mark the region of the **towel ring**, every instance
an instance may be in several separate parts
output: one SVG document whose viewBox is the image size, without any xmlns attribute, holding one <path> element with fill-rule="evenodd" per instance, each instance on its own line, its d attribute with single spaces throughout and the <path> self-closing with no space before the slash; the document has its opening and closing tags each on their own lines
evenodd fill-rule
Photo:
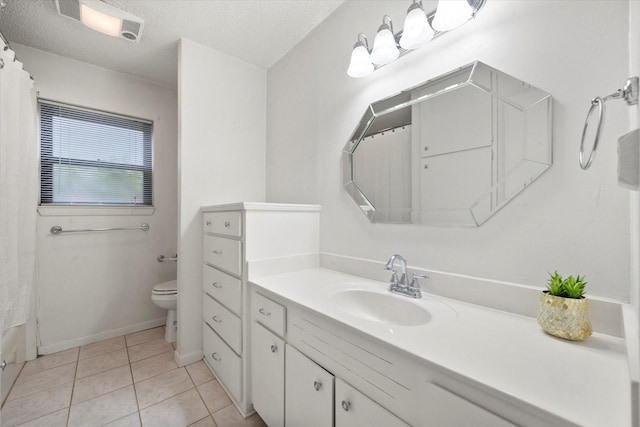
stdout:
<svg viewBox="0 0 640 427">
<path fill-rule="evenodd" d="M 589 168 L 595 156 L 602 128 L 602 124 L 605 116 L 605 101 L 600 97 L 596 97 L 591 100 L 591 106 L 588 112 L 583 129 L 580 147 L 579 158 L 579 162 L 582 169 L 585 170 Z M 598 107 L 598 122 L 592 148 L 586 163 L 584 161 L 584 148 L 585 138 L 589 124 L 589 120 L 596 107 Z"/>
<path fill-rule="evenodd" d="M 638 104 L 638 89 L 639 81 L 638 77 L 630 77 L 625 83 L 623 89 L 619 89 L 614 93 L 603 98 L 598 96 L 591 100 L 591 106 L 586 117 L 581 139 L 579 155 L 579 162 L 580 166 L 583 170 L 587 170 L 590 166 L 595 156 L 599 141 L 603 125 L 605 114 L 605 102 L 611 99 L 624 99 L 629 106 Z M 589 126 L 589 121 L 596 107 L 598 108 L 598 122 L 591 151 L 586 162 L 584 160 L 584 147 L 587 130 Z"/>
</svg>

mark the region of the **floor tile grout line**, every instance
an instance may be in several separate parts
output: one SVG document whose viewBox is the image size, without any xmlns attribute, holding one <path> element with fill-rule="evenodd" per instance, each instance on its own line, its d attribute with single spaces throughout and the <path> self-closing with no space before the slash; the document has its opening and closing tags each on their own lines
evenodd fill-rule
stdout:
<svg viewBox="0 0 640 427">
<path fill-rule="evenodd" d="M 139 422 L 141 427 L 142 425 L 141 411 L 137 394 L 137 391 L 133 374 L 132 364 L 129 359 L 129 370 L 130 372 L 133 390 L 136 403 L 138 418 Z M 128 354 L 128 346 L 127 348 L 127 356 Z M 126 336 L 125 338 L 125 344 L 126 342 Z"/>
<path fill-rule="evenodd" d="M 72 389 L 69 399 L 69 404 L 67 410 L 67 414 L 65 426 L 68 427 L 69 425 L 70 416 L 71 412 L 71 405 L 73 400 L 73 396 L 75 389 L 75 384 L 77 376 L 79 362 L 80 352 L 80 347 L 78 347 L 78 349 L 76 359 L 76 367 L 73 380 Z"/>
<path fill-rule="evenodd" d="M 141 409 L 139 412 L 141 412 L 166 401 L 176 397 L 177 396 L 183 394 L 192 390 L 192 389 L 196 389 L 196 393 L 197 391 L 197 387 L 193 387 L 188 389 L 180 392 L 172 396 L 165 398 L 146 407 Z M 200 395 L 198 394 L 201 399 L 202 399 Z M 207 407 L 207 412 L 209 412 L 208 409 Z M 205 407 L 206 409 L 206 405 L 205 403 Z"/>
<path fill-rule="evenodd" d="M 24 395 L 14 398 L 12 396 L 12 394 L 16 385 L 18 386 L 21 385 L 17 383 L 19 378 L 22 373 L 23 367 L 17 377 L 10 389 L 9 393 L 7 395 L 4 404 L 2 405 L 2 409 L 9 402 L 25 398 L 41 392 L 49 390 L 55 387 L 61 386 L 69 383 L 74 381 L 73 379 L 64 383 L 50 386 L 48 384 L 45 388 L 30 392 Z M 53 369 L 56 369 L 65 366 L 70 365 L 78 362 L 70 362 L 70 363 L 58 366 L 39 372 L 31 374 L 27 374 L 27 376 L 34 375 L 39 375 L 43 372 Z M 74 377 L 75 379 L 75 372 Z M 12 397 L 11 399 L 8 398 Z"/>
</svg>

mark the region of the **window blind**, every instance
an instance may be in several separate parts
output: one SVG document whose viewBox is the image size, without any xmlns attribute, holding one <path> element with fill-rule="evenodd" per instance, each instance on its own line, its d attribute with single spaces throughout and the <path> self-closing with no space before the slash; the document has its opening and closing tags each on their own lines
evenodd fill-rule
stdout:
<svg viewBox="0 0 640 427">
<path fill-rule="evenodd" d="M 41 205 L 81 205 L 152 206 L 152 122 L 139 119 L 40 100 L 40 161 Z"/>
</svg>

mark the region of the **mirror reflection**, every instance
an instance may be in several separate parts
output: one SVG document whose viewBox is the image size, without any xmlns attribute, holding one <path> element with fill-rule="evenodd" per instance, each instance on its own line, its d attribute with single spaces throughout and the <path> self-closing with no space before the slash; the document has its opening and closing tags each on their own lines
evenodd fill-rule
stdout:
<svg viewBox="0 0 640 427">
<path fill-rule="evenodd" d="M 481 62 L 475 62 L 388 98 L 373 103 L 368 107 L 344 149 L 343 158 L 344 187 L 371 222 L 464 226 L 479 226 L 543 173 L 552 163 L 552 96 L 545 92 Z"/>
</svg>

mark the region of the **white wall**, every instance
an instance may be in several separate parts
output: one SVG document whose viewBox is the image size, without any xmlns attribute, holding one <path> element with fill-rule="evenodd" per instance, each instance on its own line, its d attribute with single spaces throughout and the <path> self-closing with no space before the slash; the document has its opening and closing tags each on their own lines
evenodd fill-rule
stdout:
<svg viewBox="0 0 640 427">
<path fill-rule="evenodd" d="M 176 166 L 177 130 L 177 90 L 126 75 L 24 46 L 13 44 L 13 48 L 35 80 L 40 97 L 82 106 L 154 120 L 154 212 L 132 212 L 131 208 L 113 215 L 113 209 L 67 208 L 52 214 L 52 209 L 41 210 L 37 225 L 38 265 L 38 319 L 41 353 L 47 353 L 163 323 L 167 312 L 156 307 L 150 299 L 151 289 L 157 283 L 175 278 L 176 264 L 156 262 L 156 257 L 161 254 L 170 255 L 177 250 L 177 177 Z M 150 224 L 150 232 L 128 231 L 53 236 L 48 232 L 52 226 L 59 225 L 65 228 L 126 227 L 139 225 L 144 222 Z"/>
<path fill-rule="evenodd" d="M 201 206 L 244 201 L 263 201 L 265 192 L 266 78 L 265 70 L 186 39 L 182 39 L 179 48 L 179 180 L 179 252 L 181 259 L 178 270 L 178 339 L 177 360 L 181 365 L 202 358 L 202 221 Z"/>
<path fill-rule="evenodd" d="M 630 235 L 631 253 L 631 302 L 639 322 L 640 320 L 640 192 L 631 191 L 630 194 L 630 225 L 631 231 Z M 640 76 L 640 2 L 629 1 L 629 76 Z M 629 109 L 630 115 L 630 130 L 640 127 L 640 107 L 637 105 Z"/>
<path fill-rule="evenodd" d="M 399 30 L 406 13 L 407 2 L 387 1 L 348 1 L 268 72 L 267 199 L 271 202 L 322 203 L 321 251 L 382 261 L 394 253 L 403 253 L 411 265 L 543 287 L 548 273 L 557 269 L 566 274 L 587 274 L 588 294 L 629 301 L 629 193 L 616 185 L 616 138 L 628 130 L 628 107 L 621 101 L 609 102 L 604 132 L 597 158 L 589 171 L 580 170 L 577 160 L 583 121 L 593 96 L 610 94 L 623 84 L 628 72 L 626 1 L 516 1 L 490 0 L 474 21 L 360 80 L 346 76 L 350 52 L 360 30 L 372 40 L 383 15 L 390 14 Z M 477 59 L 549 92 L 554 96 L 554 164 L 544 175 L 479 228 L 442 228 L 423 226 L 370 224 L 341 187 L 341 151 L 368 104 Z M 432 10 L 435 2 L 425 2 L 425 9 Z"/>
</svg>

